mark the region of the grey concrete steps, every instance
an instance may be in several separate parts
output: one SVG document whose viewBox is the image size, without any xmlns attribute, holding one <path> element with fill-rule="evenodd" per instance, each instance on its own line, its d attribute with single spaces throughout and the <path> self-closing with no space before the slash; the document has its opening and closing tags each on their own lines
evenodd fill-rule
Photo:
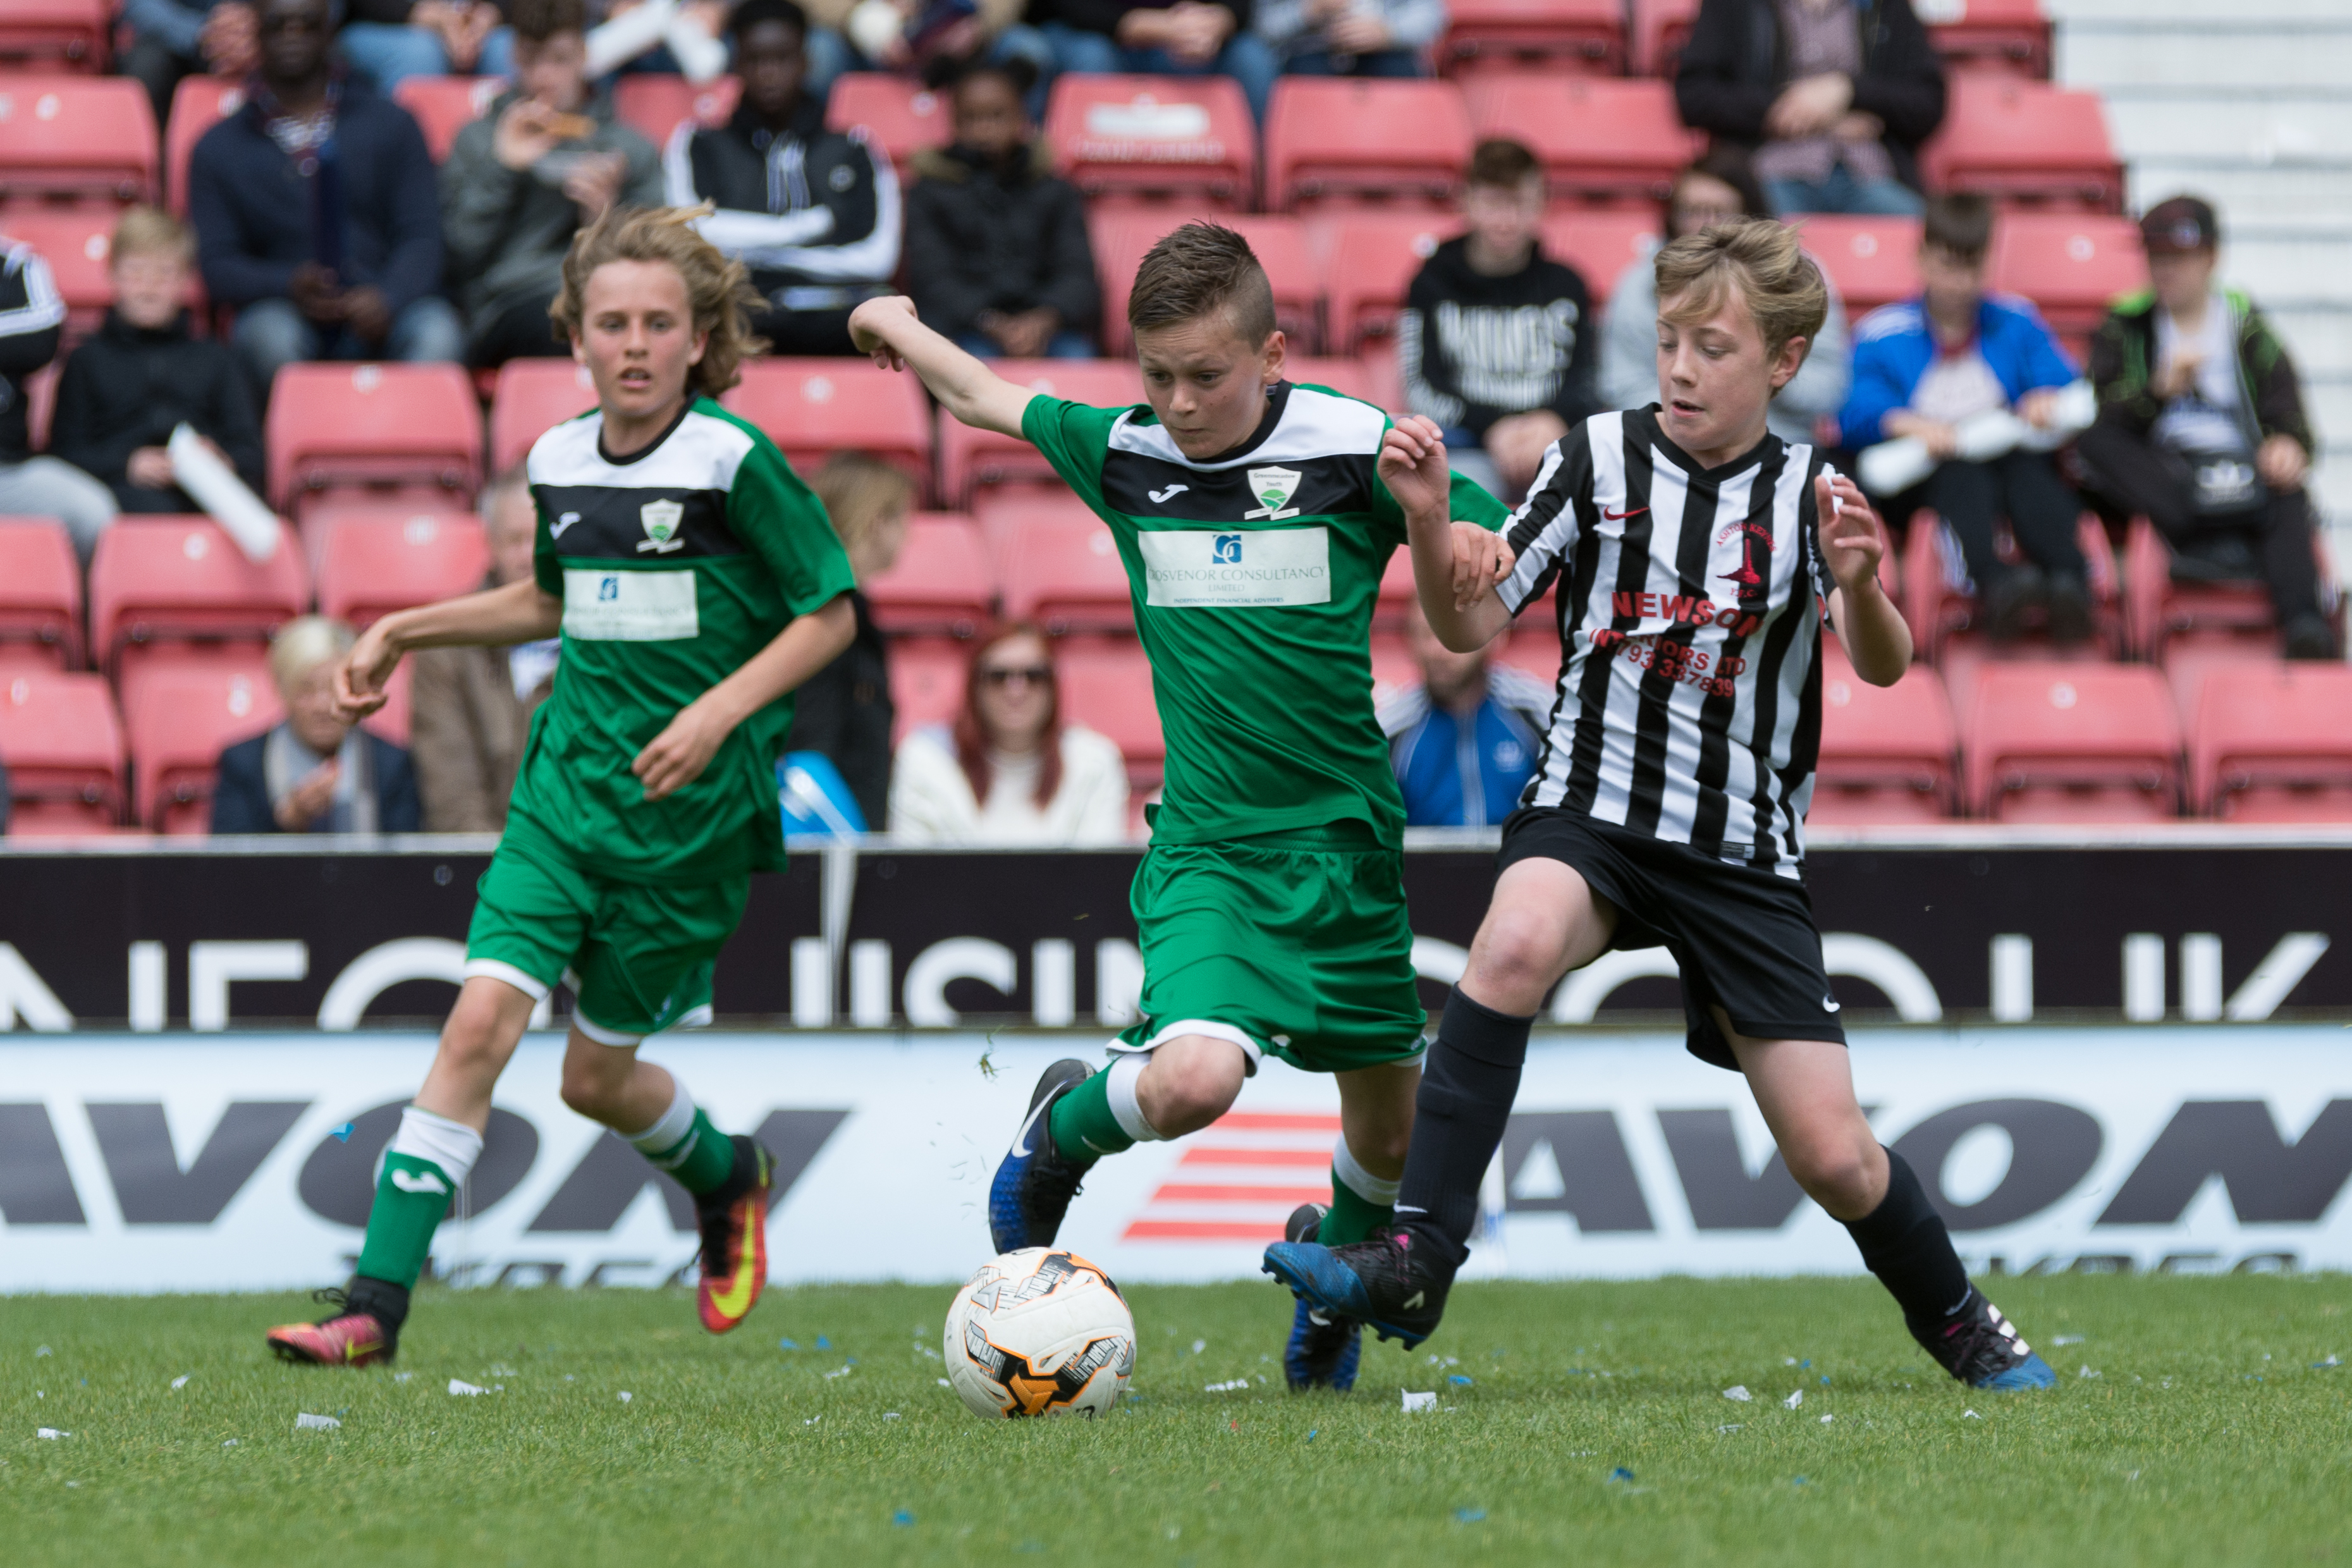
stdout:
<svg viewBox="0 0 2352 1568">
<path fill-rule="evenodd" d="M 2054 71 L 2073 85 L 2106 89 L 2158 82 L 2192 82 L 2207 88 L 2237 86 L 2266 89 L 2298 87 L 2339 90 L 2352 73 L 2352 19 L 2339 7 L 2333 16 L 2290 17 L 2207 15 L 2203 19 L 2073 17 L 2059 28 Z"/>
</svg>

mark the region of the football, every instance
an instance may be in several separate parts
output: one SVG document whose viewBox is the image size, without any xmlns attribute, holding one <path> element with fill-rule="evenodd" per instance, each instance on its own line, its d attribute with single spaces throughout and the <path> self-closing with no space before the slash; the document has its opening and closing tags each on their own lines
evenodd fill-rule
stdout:
<svg viewBox="0 0 2352 1568">
<path fill-rule="evenodd" d="M 1136 1342 L 1132 1315 L 1118 1289 L 1097 1266 L 1069 1251 L 1034 1247 L 1004 1254 L 983 1265 L 958 1292 L 946 1318 L 942 1350 L 951 1387 L 976 1415 L 992 1419 L 1078 1414 L 1092 1417 L 1113 1409 L 1133 1370 Z"/>
</svg>

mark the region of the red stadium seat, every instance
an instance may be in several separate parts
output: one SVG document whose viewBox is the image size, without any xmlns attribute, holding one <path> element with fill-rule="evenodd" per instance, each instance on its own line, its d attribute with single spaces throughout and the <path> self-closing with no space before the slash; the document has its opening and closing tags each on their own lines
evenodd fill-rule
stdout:
<svg viewBox="0 0 2352 1568">
<path fill-rule="evenodd" d="M 1055 79 L 1044 130 L 1060 172 L 1090 198 L 1174 197 L 1237 212 L 1255 205 L 1258 138 L 1239 84 L 1222 77 L 1181 78 L 1066 73 Z"/>
<path fill-rule="evenodd" d="M 1556 687 L 1562 668 L 1561 647 L 1549 594 L 1544 599 L 1525 608 L 1504 635 L 1493 644 L 1495 662 L 1510 666 L 1547 687 Z"/>
<path fill-rule="evenodd" d="M 2207 677 L 2189 731 L 2190 806 L 2198 814 L 2240 821 L 2352 822 L 2352 667 L 2273 660 L 2259 665 L 2235 664 L 2213 669 Z"/>
<path fill-rule="evenodd" d="M 1131 789 L 1141 793 L 1158 788 L 1163 768 L 1165 747 L 1147 655 L 1132 642 L 1069 647 L 1059 651 L 1056 660 L 1062 717 L 1101 733 L 1118 744 L 1126 761 Z"/>
<path fill-rule="evenodd" d="M 439 514 L 421 513 L 405 517 L 341 515 L 324 528 L 318 580 L 320 612 L 362 628 L 388 612 L 467 594 L 483 586 L 490 563 L 482 522 L 470 513 Z"/>
<path fill-rule="evenodd" d="M 1620 0 L 1452 0 L 1447 12 L 1447 27 L 1434 52 L 1442 74 L 1462 76 L 1490 69 L 1544 68 L 1612 76 L 1622 74 L 1625 52 L 1624 20 Z"/>
<path fill-rule="evenodd" d="M 436 165 L 446 161 L 461 129 L 482 116 L 508 84 L 504 78 L 489 76 L 411 76 L 401 80 L 394 89 L 394 100 L 415 118 L 424 136 L 430 157 Z"/>
<path fill-rule="evenodd" d="M 741 381 L 720 399 L 725 406 L 765 431 L 803 477 L 813 475 L 835 451 L 864 451 L 904 469 L 921 490 L 929 488 L 931 444 L 930 413 L 915 375 L 879 369 L 868 361 L 846 358 L 765 358 L 745 363 Z"/>
<path fill-rule="evenodd" d="M 133 769 L 137 821 L 156 831 L 173 834 L 205 833 L 217 760 L 224 748 L 273 727 L 283 719 L 283 707 L 268 670 L 266 655 L 257 649 L 154 664 L 124 683 L 123 705 Z"/>
<path fill-rule="evenodd" d="M 1942 666 L 1947 644 L 1958 634 L 1983 629 L 1979 607 L 1968 589 L 1966 567 L 1957 543 L 1936 514 L 1923 510 L 1912 520 L 1901 563 L 1899 602 L 1921 661 Z M 2129 618 L 2123 591 L 2122 572 L 2101 524 L 2086 512 L 2077 519 L 2077 543 L 2084 556 L 2094 618 L 2094 644 L 2118 657 L 2127 647 Z"/>
<path fill-rule="evenodd" d="M 120 821 L 125 796 L 124 737 L 106 680 L 97 674 L 19 669 L 0 674 L 0 755 L 16 817 L 11 833 L 104 833 Z"/>
<path fill-rule="evenodd" d="M 1916 265 L 1923 224 L 1914 217 L 1809 216 L 1797 220 L 1807 252 L 1815 258 L 1839 291 L 1852 321 L 1884 305 L 1917 297 L 1923 288 Z"/>
<path fill-rule="evenodd" d="M 1949 79 L 1946 117 L 1939 131 L 1922 149 L 1922 173 L 1930 188 L 1976 191 L 2009 201 L 2038 203 L 2093 212 L 2118 212 L 2124 197 L 2123 172 L 2111 142 L 2098 94 L 2002 76 L 1962 74 Z"/>
<path fill-rule="evenodd" d="M 1344 214 L 1321 226 L 1327 240 L 1327 303 L 1325 344 L 1329 353 L 1355 353 L 1362 338 L 1391 333 L 1412 281 L 1441 242 L 1461 231 L 1460 221 L 1430 211 Z"/>
<path fill-rule="evenodd" d="M 110 24 L 115 8 L 110 0 L 10 0 L 0 11 L 0 74 L 63 71 L 95 73 L 108 69 Z"/>
<path fill-rule="evenodd" d="M 949 505 L 970 505 L 979 487 L 1012 482 L 1036 481 L 1059 485 L 1059 480 L 1043 457 L 1026 442 L 970 427 L 944 416 L 940 423 L 940 499 Z M 1009 360 L 995 361 L 992 367 L 997 375 L 1038 393 L 1097 406 L 1132 405 L 1144 402 L 1139 369 L 1131 361 Z"/>
<path fill-rule="evenodd" d="M 1310 353 L 1319 341 L 1323 283 L 1302 223 L 1297 217 L 1164 210 L 1122 210 L 1115 207 L 1091 215 L 1088 223 L 1102 293 L 1103 347 L 1108 354 L 1124 355 L 1132 346 L 1127 322 L 1127 303 L 1134 273 L 1153 244 L 1186 223 L 1197 219 L 1213 220 L 1244 236 L 1265 268 L 1274 292 L 1278 324 L 1295 352 Z"/>
<path fill-rule="evenodd" d="M 0 646 L 37 651 L 42 662 L 61 668 L 78 668 L 83 662 L 81 570 L 66 529 L 53 519 L 30 517 L 0 517 Z"/>
<path fill-rule="evenodd" d="M 2127 645 L 2134 657 L 2155 662 L 2167 662 L 2168 643 L 2186 635 L 2267 635 L 2275 624 L 2274 610 L 2266 585 L 2257 579 L 2237 582 L 2174 581 L 2172 574 L 2172 550 L 2147 519 L 2135 520 L 2126 541 L 2123 567 Z M 2314 539 L 2324 581 L 2330 575 L 2326 548 Z"/>
<path fill-rule="evenodd" d="M 548 358 L 509 359 L 499 370 L 493 393 L 488 429 L 491 474 L 502 473 L 526 458 L 532 444 L 551 427 L 596 406 L 594 385 L 586 367 L 565 360 Z"/>
<path fill-rule="evenodd" d="M 2084 354 L 2088 340 L 2118 296 L 2148 287 L 2148 272 L 2138 226 L 2128 218 L 2087 213 L 2010 213 L 1997 222 L 1988 272 L 1990 286 L 2030 299 L 2078 358 Z"/>
<path fill-rule="evenodd" d="M 1631 75 L 1671 79 L 1699 9 L 1699 0 L 1631 0 L 1629 35 Z"/>
<path fill-rule="evenodd" d="M 1652 206 L 1668 195 L 1675 174 L 1693 158 L 1702 140 L 1683 126 L 1668 84 L 1649 80 L 1513 73 L 1475 77 L 1464 84 L 1472 127 L 1479 137 L 1509 136 L 1527 144 L 1543 164 L 1549 190 L 1555 197 L 1637 203 Z"/>
<path fill-rule="evenodd" d="M 152 517 L 125 515 L 101 534 L 89 574 L 92 655 L 104 669 L 118 673 L 141 661 L 154 645 L 194 641 L 262 643 L 310 604 L 310 584 L 300 552 L 290 533 L 283 534 L 279 549 L 264 563 L 251 563 L 214 521 L 201 516 Z"/>
<path fill-rule="evenodd" d="M 689 121 L 705 127 L 723 125 L 732 114 L 740 97 L 740 85 L 739 78 L 725 75 L 698 89 L 679 75 L 660 73 L 628 73 L 614 77 L 614 105 L 616 117 L 643 133 L 657 150 L 665 150 L 678 125 Z"/>
<path fill-rule="evenodd" d="M 890 157 L 902 185 L 912 181 L 911 160 L 917 153 L 946 146 L 952 141 L 952 120 L 949 97 L 897 76 L 879 72 L 846 72 L 835 79 L 826 105 L 826 126 L 843 132 L 862 127 L 874 146 Z"/>
<path fill-rule="evenodd" d="M 1286 358 L 1285 377 L 1294 384 L 1321 386 L 1339 394 L 1387 408 L 1387 401 L 1380 379 L 1362 360 L 1353 358 L 1315 357 L 1299 354 Z"/>
<path fill-rule="evenodd" d="M 0 190 L 11 197 L 68 198 L 100 204 L 154 201 L 158 194 L 158 138 L 150 100 L 142 86 L 128 77 L 27 76 L 0 77 Z"/>
<path fill-rule="evenodd" d="M 893 744 L 913 731 L 934 724 L 951 723 L 963 706 L 968 648 L 946 638 L 924 637 L 893 639 L 889 656 L 889 676 L 894 712 Z"/>
<path fill-rule="evenodd" d="M 0 236 L 27 245 L 46 261 L 68 310 L 66 336 L 75 342 L 97 331 L 113 300 L 109 259 L 115 213 L 97 205 L 54 208 L 18 208 L 0 216 Z"/>
<path fill-rule="evenodd" d="M 1052 637 L 1070 633 L 1132 633 L 1134 626 L 1129 582 L 1115 542 L 1105 526 L 1085 505 L 1067 500 L 1024 511 L 1012 521 L 1001 558 L 1004 613 L 1008 619 L 1035 622 Z"/>
<path fill-rule="evenodd" d="M 887 634 L 932 633 L 970 638 L 992 619 L 995 601 L 994 575 L 977 524 L 966 515 L 950 513 L 917 513 L 909 519 L 903 545 L 892 568 L 861 584 L 871 605 L 876 625 Z"/>
<path fill-rule="evenodd" d="M 282 366 L 274 384 L 266 422 L 269 494 L 282 511 L 292 512 L 333 489 L 389 487 L 441 493 L 464 502 L 482 479 L 483 429 L 473 385 L 463 368 L 452 363 L 308 363 Z"/>
<path fill-rule="evenodd" d="M 1811 821 L 1826 825 L 1934 822 L 1956 814 L 1958 802 L 1956 724 L 1943 681 L 1934 669 L 1916 664 L 1892 688 L 1876 687 L 1855 675 L 1834 635 L 1822 637 L 1822 724 Z"/>
<path fill-rule="evenodd" d="M 2157 671 L 2141 666 L 2019 662 L 1988 664 L 1977 673 L 1966 731 L 1966 777 L 1970 805 L 1979 816 L 2012 822 L 2143 822 L 2167 819 L 2176 815 L 2181 738 L 2170 695 Z"/>
<path fill-rule="evenodd" d="M 1580 209 L 1547 218 L 1542 229 L 1542 245 L 1548 255 L 1574 268 L 1586 281 L 1595 312 L 1604 308 L 1618 279 L 1629 264 L 1651 257 L 1660 241 L 1654 215 L 1641 210 Z"/>
<path fill-rule="evenodd" d="M 1959 4 L 1918 7 L 1930 38 L 1948 68 L 1955 71 L 1993 71 L 2035 79 L 2049 78 L 2052 59 L 2052 26 L 2036 0 L 1959 0 Z"/>
<path fill-rule="evenodd" d="M 1460 89 L 1451 82 L 1289 77 L 1280 79 L 1274 89 L 1265 121 L 1265 196 L 1268 208 L 1286 212 L 1334 202 L 1349 205 L 1444 205 L 1451 201 L 1473 147 L 1472 125 Z"/>
<path fill-rule="evenodd" d="M 244 102 L 243 85 L 240 81 L 206 75 L 194 75 L 182 79 L 174 91 L 163 138 L 169 209 L 184 218 L 187 213 L 189 164 L 195 143 L 213 125 L 238 110 Z"/>
</svg>

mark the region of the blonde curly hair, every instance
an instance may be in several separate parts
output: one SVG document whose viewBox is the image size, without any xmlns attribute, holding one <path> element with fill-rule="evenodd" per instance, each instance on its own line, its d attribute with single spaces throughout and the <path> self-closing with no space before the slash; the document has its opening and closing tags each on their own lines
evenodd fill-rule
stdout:
<svg viewBox="0 0 2352 1568">
<path fill-rule="evenodd" d="M 709 334 L 702 359 L 688 370 L 688 392 L 715 397 L 739 383 L 742 361 L 766 352 L 769 342 L 751 334 L 749 313 L 761 304 L 742 262 L 728 258 L 699 234 L 693 225 L 714 210 L 708 203 L 690 208 L 609 208 L 596 222 L 576 234 L 563 262 L 561 289 L 550 312 L 557 331 L 568 340 L 581 333 L 586 282 L 598 268 L 615 261 L 662 262 L 673 267 L 686 285 L 694 330 Z"/>
</svg>

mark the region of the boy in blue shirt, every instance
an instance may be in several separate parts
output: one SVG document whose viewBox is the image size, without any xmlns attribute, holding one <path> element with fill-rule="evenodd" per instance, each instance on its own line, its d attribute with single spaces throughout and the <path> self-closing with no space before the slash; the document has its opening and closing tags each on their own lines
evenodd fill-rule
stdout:
<svg viewBox="0 0 2352 1568">
<path fill-rule="evenodd" d="M 1513 667 L 1493 663 L 1494 643 L 1469 653 L 1454 653 L 1439 641 L 1415 603 L 1407 626 L 1407 646 L 1423 676 L 1422 684 L 1398 691 L 1379 704 L 1377 712 L 1405 805 L 1407 826 L 1486 826 L 1498 825 L 1516 809 L 1549 729 L 1555 689 Z"/>
</svg>

